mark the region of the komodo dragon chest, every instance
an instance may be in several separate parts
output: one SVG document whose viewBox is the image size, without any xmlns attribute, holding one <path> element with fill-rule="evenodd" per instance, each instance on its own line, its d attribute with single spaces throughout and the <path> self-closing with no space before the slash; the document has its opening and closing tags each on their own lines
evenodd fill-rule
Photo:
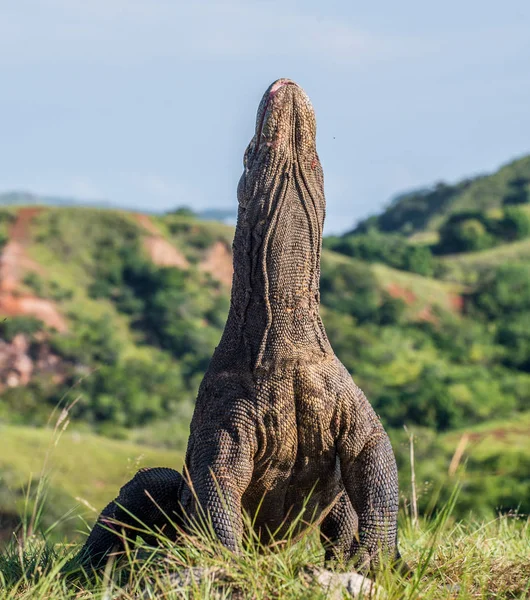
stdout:
<svg viewBox="0 0 530 600">
<path fill-rule="evenodd" d="M 341 413 L 344 409 L 344 390 L 348 385 L 348 378 L 344 377 L 345 369 L 334 355 L 318 361 L 300 361 L 296 364 L 259 375 L 248 373 L 242 376 L 224 373 L 204 380 L 204 394 L 199 395 L 188 453 L 188 468 L 193 471 L 195 460 L 193 438 L 211 435 L 210 423 L 222 421 L 221 413 L 225 415 L 229 435 L 239 436 L 238 421 L 248 437 L 243 441 L 245 447 L 252 448 L 252 473 L 249 484 L 242 498 L 242 509 L 253 517 L 256 529 L 263 533 L 274 532 L 280 538 L 294 518 L 301 517 L 301 524 L 316 520 L 331 505 L 343 488 L 336 448 L 336 441 L 341 425 Z M 221 406 L 211 400 L 213 388 L 220 394 Z M 240 391 L 231 397 L 225 392 L 228 381 L 229 388 Z M 241 401 L 241 396 L 249 398 L 249 402 Z M 207 399 L 203 407 L 201 397 Z"/>
</svg>

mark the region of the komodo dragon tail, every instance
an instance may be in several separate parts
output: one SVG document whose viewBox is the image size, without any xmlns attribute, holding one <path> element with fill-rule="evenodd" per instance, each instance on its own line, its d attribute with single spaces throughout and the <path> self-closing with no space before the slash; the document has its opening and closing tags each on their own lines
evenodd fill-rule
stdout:
<svg viewBox="0 0 530 600">
<path fill-rule="evenodd" d="M 118 553 L 124 550 L 126 542 L 132 545 L 138 534 L 150 545 L 156 545 L 158 533 L 172 540 L 177 539 L 179 529 L 184 527 L 184 510 L 181 502 L 189 490 L 187 483 L 178 471 L 168 468 L 147 468 L 141 470 L 121 488 L 118 496 L 104 508 L 80 552 L 65 566 L 65 573 L 82 569 L 86 571 L 96 570 L 103 567 L 111 554 Z"/>
</svg>

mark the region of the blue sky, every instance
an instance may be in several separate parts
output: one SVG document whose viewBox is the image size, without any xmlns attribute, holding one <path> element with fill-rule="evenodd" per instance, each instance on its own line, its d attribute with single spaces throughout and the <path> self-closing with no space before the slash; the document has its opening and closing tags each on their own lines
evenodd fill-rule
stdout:
<svg viewBox="0 0 530 600">
<path fill-rule="evenodd" d="M 235 191 L 241 170 L 243 152 L 252 134 L 257 104 L 268 83 L 279 77 L 290 77 L 305 87 L 317 112 L 319 153 L 324 167 L 328 208 L 327 233 L 349 229 L 358 219 L 380 210 L 395 193 L 441 180 L 454 181 L 467 175 L 494 170 L 501 164 L 530 151 L 530 2 L 526 0 L 447 0 L 435 3 L 416 0 L 343 1 L 235 0 L 219 1 L 137 0 L 0 0 L 0 190 L 22 189 L 45 194 L 107 199 L 125 205 L 162 210 L 185 204 L 195 208 L 236 206 Z"/>
</svg>

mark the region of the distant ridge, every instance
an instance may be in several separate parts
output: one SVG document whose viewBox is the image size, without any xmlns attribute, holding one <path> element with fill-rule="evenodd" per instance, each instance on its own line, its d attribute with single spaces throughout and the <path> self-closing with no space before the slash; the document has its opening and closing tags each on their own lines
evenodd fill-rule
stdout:
<svg viewBox="0 0 530 600">
<path fill-rule="evenodd" d="M 167 212 L 172 212 L 177 209 L 165 210 L 153 210 L 152 208 L 136 207 L 121 205 L 105 199 L 81 199 L 69 197 L 53 196 L 36 194 L 26 191 L 9 191 L 0 194 L 0 206 L 34 206 L 39 205 L 65 207 L 81 207 L 98 208 L 112 210 L 120 210 L 134 212 L 139 212 L 149 214 L 163 214 Z M 186 208 L 196 217 L 202 220 L 206 220 L 217 221 L 229 224 L 235 224 L 237 213 L 236 209 L 228 208 L 214 208 L 212 207 L 196 211 Z"/>
<path fill-rule="evenodd" d="M 83 206 L 112 209 L 119 207 L 108 200 L 100 199 L 92 199 L 82 200 L 68 197 L 50 196 L 40 195 L 25 191 L 8 191 L 10 192 L 0 193 L 0 205 L 4 206 L 11 205 L 39 205 L 62 206 Z"/>
</svg>

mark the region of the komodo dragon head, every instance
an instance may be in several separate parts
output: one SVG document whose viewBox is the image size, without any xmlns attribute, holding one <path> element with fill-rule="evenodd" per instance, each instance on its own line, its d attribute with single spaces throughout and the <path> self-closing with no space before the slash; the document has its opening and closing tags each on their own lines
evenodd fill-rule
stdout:
<svg viewBox="0 0 530 600">
<path fill-rule="evenodd" d="M 280 193 L 285 184 L 285 179 L 292 180 L 296 193 L 286 194 L 293 205 L 289 209 L 296 213 L 306 215 L 314 230 L 321 232 L 325 214 L 325 201 L 323 185 L 323 174 L 316 148 L 316 121 L 312 104 L 303 89 L 290 79 L 280 79 L 269 86 L 262 99 L 257 112 L 255 133 L 244 155 L 244 171 L 238 189 L 238 199 L 240 204 L 248 213 L 248 221 L 254 225 L 264 218 L 271 217 L 275 211 L 283 211 L 287 208 L 278 204 L 284 199 Z"/>
</svg>

